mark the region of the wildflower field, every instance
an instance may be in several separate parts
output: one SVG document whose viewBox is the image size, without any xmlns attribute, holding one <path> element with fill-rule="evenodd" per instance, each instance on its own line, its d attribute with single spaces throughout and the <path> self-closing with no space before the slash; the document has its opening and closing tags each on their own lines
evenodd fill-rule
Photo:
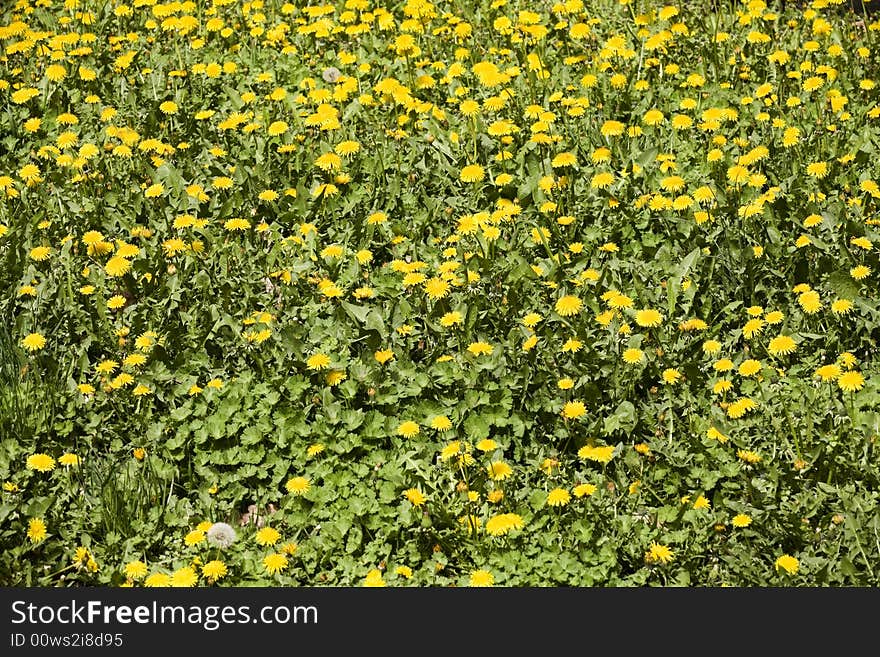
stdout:
<svg viewBox="0 0 880 657">
<path fill-rule="evenodd" d="M 0 528 L 0 584 L 21 586 L 880 586 L 880 381 L 877 349 L 880 188 L 880 21 L 845 2 L 719 2 L 450 0 L 348 0 L 316 5 L 278 0 L 17 0 L 0 9 Z"/>
</svg>

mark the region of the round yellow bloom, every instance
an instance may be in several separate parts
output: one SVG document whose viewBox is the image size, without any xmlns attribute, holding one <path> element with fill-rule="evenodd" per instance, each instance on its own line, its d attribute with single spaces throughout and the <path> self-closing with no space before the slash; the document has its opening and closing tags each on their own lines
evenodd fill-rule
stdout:
<svg viewBox="0 0 880 657">
<path fill-rule="evenodd" d="M 50 247 L 46 246 L 38 246 L 31 249 L 29 255 L 31 259 L 38 261 L 45 261 L 49 256 L 51 252 Z"/>
<path fill-rule="evenodd" d="M 755 464 L 761 461 L 761 456 L 754 451 L 741 449 L 737 451 L 737 457 L 747 463 L 751 464 Z"/>
<path fill-rule="evenodd" d="M 425 496 L 418 488 L 411 488 L 404 491 L 404 497 L 415 507 L 420 507 L 425 503 L 427 498 Z"/>
<path fill-rule="evenodd" d="M 555 309 L 558 314 L 562 316 L 571 316 L 576 314 L 581 310 L 583 303 L 579 297 L 567 295 L 562 297 L 556 302 Z"/>
<path fill-rule="evenodd" d="M 622 135 L 626 127 L 624 123 L 613 120 L 606 120 L 601 127 L 600 131 L 603 136 L 610 137 Z"/>
<path fill-rule="evenodd" d="M 79 457 L 75 454 L 69 453 L 64 453 L 58 460 L 59 463 L 64 466 L 67 467 L 78 465 L 80 461 Z"/>
<path fill-rule="evenodd" d="M 286 482 L 285 487 L 287 491 L 295 495 L 302 495 L 310 489 L 310 483 L 309 479 L 303 476 L 298 476 L 292 478 Z"/>
<path fill-rule="evenodd" d="M 591 179 L 590 186 L 595 189 L 608 189 L 614 182 L 614 175 L 608 171 L 596 173 Z"/>
<path fill-rule="evenodd" d="M 791 575 L 793 575 L 797 573 L 799 569 L 799 561 L 791 555 L 784 554 L 777 558 L 775 565 L 776 571 L 782 570 Z"/>
<path fill-rule="evenodd" d="M 487 343 L 481 341 L 477 341 L 470 344 L 467 349 L 471 354 L 475 356 L 486 355 L 490 355 L 494 352 L 494 347 Z"/>
<path fill-rule="evenodd" d="M 478 182 L 484 180 L 485 172 L 482 166 L 475 164 L 464 166 L 460 173 L 460 180 L 467 183 Z"/>
<path fill-rule="evenodd" d="M 571 497 L 569 492 L 562 488 L 555 488 L 548 493 L 547 502 L 548 505 L 554 507 L 566 506 L 570 501 Z"/>
<path fill-rule="evenodd" d="M 493 536 L 499 536 L 504 535 L 515 529 L 519 529 L 523 527 L 523 521 L 522 517 L 514 513 L 507 513 L 494 516 L 487 520 L 485 527 L 486 532 Z"/>
<path fill-rule="evenodd" d="M 651 564 L 658 563 L 665 564 L 671 562 L 674 557 L 674 552 L 667 546 L 652 541 L 648 551 L 645 554 L 645 562 Z"/>
<path fill-rule="evenodd" d="M 622 357 L 625 362 L 629 364 L 635 364 L 641 362 L 644 358 L 644 353 L 641 349 L 635 348 L 628 348 L 623 352 Z"/>
<path fill-rule="evenodd" d="M 274 574 L 279 573 L 286 569 L 288 565 L 288 560 L 286 555 L 278 553 L 272 553 L 263 558 L 263 563 L 264 567 L 269 574 Z"/>
<path fill-rule="evenodd" d="M 586 460 L 590 460 L 605 464 L 609 463 L 613 457 L 615 449 L 615 445 L 597 446 L 585 445 L 578 450 L 578 457 Z"/>
<path fill-rule="evenodd" d="M 281 538 L 281 534 L 275 528 L 269 527 L 262 527 L 256 532 L 255 539 L 259 545 L 273 545 Z"/>
<path fill-rule="evenodd" d="M 440 415 L 434 417 L 431 421 L 430 426 L 434 429 L 440 431 L 447 431 L 452 428 L 452 423 L 450 419 L 444 415 Z"/>
<path fill-rule="evenodd" d="M 740 364 L 738 371 L 741 376 L 748 377 L 758 374 L 762 370 L 762 365 L 759 361 L 752 359 L 747 359 Z"/>
<path fill-rule="evenodd" d="M 385 587 L 386 583 L 382 577 L 382 572 L 378 569 L 372 569 L 367 574 L 364 580 L 363 586 L 368 587 Z"/>
<path fill-rule="evenodd" d="M 204 564 L 201 569 L 202 571 L 202 575 L 212 582 L 219 580 L 227 574 L 227 567 L 224 562 L 217 560 L 213 560 Z"/>
<path fill-rule="evenodd" d="M 46 346 L 46 339 L 41 333 L 34 332 L 26 336 L 21 343 L 24 348 L 31 352 L 37 351 Z"/>
<path fill-rule="evenodd" d="M 145 579 L 144 586 L 147 587 L 169 587 L 171 584 L 171 577 L 166 573 L 158 572 L 152 574 Z"/>
<path fill-rule="evenodd" d="M 269 125 L 268 130 L 269 136 L 277 136 L 282 134 L 287 131 L 289 126 L 286 122 L 282 121 L 275 121 Z"/>
<path fill-rule="evenodd" d="M 851 370 L 843 373 L 838 376 L 837 381 L 838 387 L 845 392 L 854 392 L 860 390 L 864 385 L 865 381 L 863 375 L 859 372 L 855 370 Z"/>
<path fill-rule="evenodd" d="M 774 356 L 781 355 L 786 355 L 795 352 L 798 345 L 790 335 L 780 335 L 773 338 L 768 345 L 768 350 L 770 354 Z"/>
<path fill-rule="evenodd" d="M 198 575 L 192 566 L 186 566 L 177 570 L 171 575 L 170 582 L 170 587 L 183 587 L 187 588 L 195 586 L 198 580 Z"/>
<path fill-rule="evenodd" d="M 463 323 L 464 317 L 460 312 L 456 311 L 452 311 L 447 313 L 446 313 L 441 317 L 440 322 L 441 326 L 445 327 L 449 327 Z"/>
<path fill-rule="evenodd" d="M 481 569 L 471 571 L 469 579 L 470 586 L 475 587 L 491 587 L 494 583 L 494 578 L 491 572 Z"/>
<path fill-rule="evenodd" d="M 831 309 L 834 314 L 839 315 L 844 315 L 848 313 L 852 310 L 854 306 L 853 302 L 847 299 L 836 299 L 831 305 Z"/>
<path fill-rule="evenodd" d="M 577 157 L 572 153 L 566 151 L 555 156 L 551 162 L 551 166 L 554 168 L 561 168 L 573 166 L 577 164 Z"/>
<path fill-rule="evenodd" d="M 494 450 L 499 446 L 494 440 L 489 438 L 485 438 L 476 444 L 476 448 L 484 452 L 489 452 Z"/>
<path fill-rule="evenodd" d="M 746 514 L 738 514 L 732 518 L 732 523 L 734 527 L 741 528 L 749 526 L 752 522 L 752 518 Z"/>
<path fill-rule="evenodd" d="M 439 277 L 433 277 L 425 282 L 425 289 L 428 296 L 432 299 L 439 299 L 446 296 L 450 288 L 449 282 Z"/>
<path fill-rule="evenodd" d="M 35 518 L 30 520 L 28 525 L 27 536 L 31 543 L 36 544 L 42 542 L 47 535 L 47 529 L 44 521 L 40 518 Z"/>
<path fill-rule="evenodd" d="M 374 358 L 378 363 L 383 364 L 394 357 L 394 354 L 392 350 L 377 350 L 374 354 Z"/>
<path fill-rule="evenodd" d="M 129 578 L 133 580 L 139 580 L 145 577 L 147 573 L 147 567 L 145 563 L 139 560 L 135 560 L 126 564 L 123 569 L 124 574 Z"/>
<path fill-rule="evenodd" d="M 635 322 L 641 327 L 646 327 L 646 328 L 659 326 L 663 320 L 663 316 L 659 311 L 652 309 L 643 309 L 636 312 Z"/>
<path fill-rule="evenodd" d="M 398 426 L 397 433 L 406 438 L 412 438 L 419 434 L 420 428 L 416 422 L 412 421 L 404 421 Z"/>
<path fill-rule="evenodd" d="M 858 266 L 851 268 L 849 273 L 853 279 L 858 280 L 862 280 L 868 276 L 869 276 L 871 272 L 871 268 L 865 265 L 858 265 Z"/>
<path fill-rule="evenodd" d="M 240 217 L 236 217 L 228 220 L 224 223 L 224 228 L 229 231 L 233 231 L 237 230 L 240 231 L 247 230 L 251 226 L 250 222 L 246 219 Z M 215 183 L 216 186 L 216 180 Z"/>
<path fill-rule="evenodd" d="M 582 416 L 586 413 L 586 408 L 583 402 L 576 400 L 565 403 L 561 414 L 567 419 L 576 419 Z"/>
<path fill-rule="evenodd" d="M 131 261 L 126 258 L 119 256 L 115 256 L 106 262 L 104 269 L 108 276 L 115 277 L 122 276 L 130 270 Z"/>
<path fill-rule="evenodd" d="M 817 368 L 814 375 L 819 377 L 822 381 L 829 381 L 834 380 L 840 376 L 842 372 L 841 368 L 836 364 L 829 364 Z"/>
<path fill-rule="evenodd" d="M 506 462 L 500 461 L 494 461 L 487 468 L 488 474 L 491 479 L 498 481 L 504 480 L 512 474 L 513 470 Z"/>
<path fill-rule="evenodd" d="M 322 353 L 316 353 L 308 358 L 306 362 L 308 368 L 312 370 L 319 370 L 327 368 L 332 360 L 328 356 Z"/>
<path fill-rule="evenodd" d="M 43 453 L 37 453 L 28 457 L 26 461 L 26 467 L 29 469 L 41 472 L 48 472 L 54 469 L 55 465 L 55 459 L 48 455 Z"/>
<path fill-rule="evenodd" d="M 664 384 L 672 385 L 678 382 L 683 378 L 681 372 L 674 368 L 666 368 L 662 373 L 662 377 Z"/>
<path fill-rule="evenodd" d="M 798 302 L 802 309 L 808 314 L 813 314 L 817 312 L 821 309 L 822 305 L 821 299 L 818 293 L 814 290 L 808 290 L 801 293 L 798 298 Z"/>
<path fill-rule="evenodd" d="M 704 353 L 710 354 L 714 354 L 721 350 L 721 343 L 716 340 L 710 340 L 705 341 L 702 346 Z"/>
<path fill-rule="evenodd" d="M 665 121 L 665 115 L 660 111 L 656 109 L 651 109 L 646 112 L 643 116 L 642 121 L 647 125 L 654 126 L 659 124 Z"/>
<path fill-rule="evenodd" d="M 107 300 L 107 307 L 113 310 L 119 309 L 125 306 L 125 298 L 121 295 L 114 295 Z"/>
<path fill-rule="evenodd" d="M 575 496 L 578 498 L 580 498 L 593 495 L 597 489 L 596 485 L 588 483 L 583 483 L 574 487 L 573 491 Z"/>
<path fill-rule="evenodd" d="M 39 95 L 39 90 L 31 87 L 32 88 L 22 88 L 12 93 L 11 98 L 14 103 L 18 104 L 22 104 Z"/>
</svg>

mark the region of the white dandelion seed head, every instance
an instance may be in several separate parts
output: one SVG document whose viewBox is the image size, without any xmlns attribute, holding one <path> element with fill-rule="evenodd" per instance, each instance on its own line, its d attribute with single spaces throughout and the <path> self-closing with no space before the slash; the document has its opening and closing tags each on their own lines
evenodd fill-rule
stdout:
<svg viewBox="0 0 880 657">
<path fill-rule="evenodd" d="M 329 83 L 333 83 L 337 81 L 341 76 L 341 71 L 335 67 L 330 67 L 326 68 L 322 73 L 323 80 Z"/>
<path fill-rule="evenodd" d="M 236 533 L 233 527 L 226 523 L 220 522 L 212 525 L 208 530 L 206 535 L 208 542 L 218 547 L 226 548 L 232 545 L 235 541 L 237 537 Z"/>
</svg>

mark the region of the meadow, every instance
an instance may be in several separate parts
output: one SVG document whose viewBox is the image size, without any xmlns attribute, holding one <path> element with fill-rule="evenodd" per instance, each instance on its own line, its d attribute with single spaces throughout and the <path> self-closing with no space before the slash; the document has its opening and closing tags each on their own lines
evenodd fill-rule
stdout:
<svg viewBox="0 0 880 657">
<path fill-rule="evenodd" d="M 597 586 L 880 586 L 880 394 L 877 291 L 880 190 L 880 21 L 840 0 L 795 3 L 622 0 L 341 1 L 314 5 L 276 0 L 15 0 L 0 10 L 0 582 L 15 586 Z"/>
</svg>

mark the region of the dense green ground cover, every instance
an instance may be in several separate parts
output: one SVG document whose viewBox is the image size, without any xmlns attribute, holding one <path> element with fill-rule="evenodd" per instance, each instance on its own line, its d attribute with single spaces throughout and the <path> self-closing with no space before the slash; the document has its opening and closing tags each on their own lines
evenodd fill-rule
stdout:
<svg viewBox="0 0 880 657">
<path fill-rule="evenodd" d="M 799 9 L 765 4 L 616 2 L 342 2 L 318 6 L 274 1 L 22 0 L 0 13 L 0 305 L 0 583 L 24 585 L 596 585 L 878 585 L 880 573 L 877 252 L 879 23 L 824 0 Z"/>
</svg>

